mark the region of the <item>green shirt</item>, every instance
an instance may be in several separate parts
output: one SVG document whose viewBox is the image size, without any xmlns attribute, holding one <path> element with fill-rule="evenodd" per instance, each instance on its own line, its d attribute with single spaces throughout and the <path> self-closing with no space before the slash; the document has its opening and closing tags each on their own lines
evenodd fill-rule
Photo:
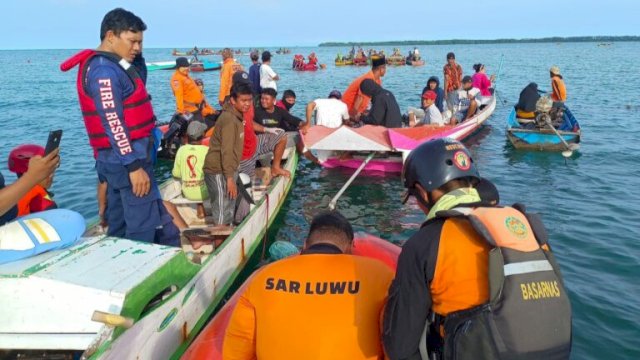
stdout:
<svg viewBox="0 0 640 360">
<path fill-rule="evenodd" d="M 208 198 L 207 188 L 204 181 L 204 174 L 203 169 L 204 161 L 209 147 L 202 145 L 184 145 L 179 148 L 175 158 L 174 166 L 172 172 L 173 176 L 180 179 L 182 184 L 182 195 L 189 200 L 196 201 L 201 201 Z"/>
</svg>

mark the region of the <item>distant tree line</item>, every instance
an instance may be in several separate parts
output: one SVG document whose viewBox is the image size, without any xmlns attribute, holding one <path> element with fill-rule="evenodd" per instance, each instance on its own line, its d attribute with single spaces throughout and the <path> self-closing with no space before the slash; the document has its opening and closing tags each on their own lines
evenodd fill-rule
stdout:
<svg viewBox="0 0 640 360">
<path fill-rule="evenodd" d="M 318 45 L 321 47 L 344 46 L 386 46 L 397 45 L 404 46 L 427 45 L 447 45 L 470 44 L 498 44 L 521 43 L 545 43 L 568 42 L 619 42 L 640 41 L 640 36 L 578 36 L 576 37 L 551 37 L 532 39 L 504 39 L 482 40 L 459 39 L 443 40 L 419 40 L 397 41 L 367 42 L 324 42 Z"/>
</svg>

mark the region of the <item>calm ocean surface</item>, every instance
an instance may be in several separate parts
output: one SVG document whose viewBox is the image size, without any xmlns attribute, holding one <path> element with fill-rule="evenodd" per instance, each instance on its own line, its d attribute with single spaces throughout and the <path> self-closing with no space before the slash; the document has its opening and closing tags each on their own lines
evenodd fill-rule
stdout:
<svg viewBox="0 0 640 360">
<path fill-rule="evenodd" d="M 616 43 L 608 47 L 599 47 L 594 43 L 532 44 L 433 46 L 419 48 L 428 65 L 419 68 L 403 67 L 388 69 L 382 85 L 394 93 L 403 109 L 419 104 L 419 94 L 429 76 L 436 75 L 442 79 L 442 68 L 447 51 L 454 51 L 466 74 L 470 74 L 472 63 L 485 63 L 489 74 L 497 72 L 502 53 L 505 61 L 497 83 L 500 103 L 484 129 L 468 141 L 482 175 L 494 181 L 500 190 L 502 203 L 522 202 L 532 211 L 540 212 L 547 227 L 572 300 L 574 315 L 573 359 L 640 359 L 640 281 L 637 274 L 640 267 L 640 87 L 640 72 L 636 66 L 640 55 L 640 43 Z M 71 50 L 34 50 L 30 51 L 0 51 L 0 169 L 9 183 L 15 179 L 6 168 L 7 155 L 13 147 L 22 143 L 46 144 L 48 130 L 59 128 L 64 130 L 61 146 L 62 162 L 52 189 L 60 206 L 78 211 L 89 219 L 97 214 L 95 195 L 96 178 L 93 158 L 82 123 L 75 90 L 76 71 L 61 73 L 58 65 L 75 52 Z M 583 130 L 582 150 L 567 161 L 560 154 L 519 152 L 508 146 L 505 134 L 505 119 L 520 90 L 531 81 L 537 82 L 543 90 L 549 88 L 548 68 L 555 63 L 561 68 L 568 88 L 569 106 L 580 122 Z M 353 223 L 357 230 L 370 232 L 393 242 L 403 241 L 416 231 L 424 217 L 415 204 L 402 207 L 399 200 L 402 189 L 398 176 L 360 175 L 338 203 L 338 207 Z M 321 169 L 304 160 L 299 165 L 296 183 L 270 236 L 301 245 L 311 217 L 335 194 L 350 175 L 352 171 Z M 325 96 L 334 88 L 344 91 L 351 80 L 368 69 L 351 67 L 336 68 L 332 61 L 338 51 L 345 53 L 348 48 L 294 48 L 292 53 L 316 52 L 328 69 L 314 73 L 296 72 L 289 69 L 293 55 L 274 55 L 273 66 L 283 79 L 277 83 L 281 93 L 287 87 L 296 91 L 298 102 L 292 112 L 303 118 L 306 102 Z M 158 117 L 162 122 L 169 119 L 175 105 L 169 85 L 170 70 L 149 73 L 148 85 Z M 220 72 L 193 74 L 204 79 L 209 102 L 216 103 Z M 149 49 L 144 52 L 147 61 L 172 60 L 169 49 Z M 158 180 L 167 179 L 170 169 L 166 163 L 157 168 Z M 239 59 L 247 67 L 250 63 L 247 55 Z M 393 47 L 385 47 L 385 53 L 390 54 Z"/>
</svg>

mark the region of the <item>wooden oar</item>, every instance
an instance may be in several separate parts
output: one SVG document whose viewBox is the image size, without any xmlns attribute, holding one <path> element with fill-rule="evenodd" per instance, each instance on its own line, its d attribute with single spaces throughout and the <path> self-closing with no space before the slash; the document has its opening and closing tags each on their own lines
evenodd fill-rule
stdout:
<svg viewBox="0 0 640 360">
<path fill-rule="evenodd" d="M 554 127 L 549 119 L 548 120 L 547 118 L 546 123 L 551 130 L 558 136 L 561 141 L 565 146 L 567 150 L 563 151 L 562 154 L 565 158 L 568 158 L 572 156 L 574 150 L 580 149 L 579 148 L 579 144 L 571 144 L 572 146 L 565 141 L 565 140 L 555 127 Z"/>
<path fill-rule="evenodd" d="M 328 206 L 330 210 L 335 210 L 336 204 L 340 197 L 348 187 L 364 168 L 373 157 L 374 157 L 375 153 L 371 153 L 363 162 L 357 169 L 349 179 L 342 187 L 338 193 L 333 197 Z"/>
</svg>

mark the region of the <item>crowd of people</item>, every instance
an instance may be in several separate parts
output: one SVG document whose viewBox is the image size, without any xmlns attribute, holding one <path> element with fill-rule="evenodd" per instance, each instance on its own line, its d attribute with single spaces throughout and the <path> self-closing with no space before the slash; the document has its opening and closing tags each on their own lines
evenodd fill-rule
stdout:
<svg viewBox="0 0 640 360">
<path fill-rule="evenodd" d="M 499 195 L 490 182 L 481 178 L 469 151 L 458 141 L 441 139 L 424 143 L 411 152 L 404 165 L 403 179 L 408 198 L 413 196 L 428 220 L 403 246 L 395 273 L 379 261 L 350 255 L 355 233 L 347 220 L 337 212 L 322 213 L 313 219 L 302 253 L 263 267 L 251 280 L 232 316 L 224 340 L 223 359 L 325 358 L 367 359 L 388 357 L 392 359 L 448 359 L 454 354 L 459 358 L 568 358 L 571 345 L 571 312 L 566 291 L 539 218 L 526 212 L 523 205 L 499 207 Z M 291 176 L 280 164 L 286 147 L 295 145 L 304 154 L 298 133 L 307 131 L 315 112 L 316 124 L 330 127 L 371 125 L 402 127 L 402 114 L 393 93 L 381 86 L 387 69 L 384 58 L 373 59 L 371 71 L 354 80 L 343 94 L 337 90 L 307 104 L 305 121 L 289 113 L 297 97 L 290 89 L 277 101 L 279 76 L 270 66 L 271 53 L 251 54 L 253 64 L 248 74 L 238 67 L 230 50 L 225 49 L 218 100 L 223 109 L 216 111 L 205 99 L 203 82 L 190 78 L 188 60 L 179 57 L 170 84 L 176 99 L 176 115 L 185 119 L 184 143 L 176 153 L 173 175 L 181 180 L 184 197 L 200 203 L 209 200 L 213 223 L 219 227 L 234 226 L 246 216 L 250 199 L 240 196 L 241 174 L 253 175 L 264 155 L 273 154 L 268 164 L 272 176 Z M 176 214 L 162 200 L 153 175 L 155 118 L 146 86 L 146 75 L 141 58 L 145 22 L 131 12 L 118 8 L 105 14 L 97 50 L 83 50 L 62 64 L 65 71 L 79 66 L 78 95 L 105 200 L 103 215 L 109 235 L 159 244 L 180 245 Z M 481 64 L 474 65 L 475 75 L 465 77 L 453 53 L 447 55 L 442 89 L 436 76 L 430 78 L 422 92 L 420 108 L 409 111 L 410 126 L 445 124 L 445 105 L 452 113 L 450 124 L 468 119 L 491 97 L 491 81 Z M 3 222 L 27 213 L 56 207 L 48 190 L 60 161 L 58 149 L 46 155 L 41 147 L 22 146 L 10 154 L 9 169 L 19 175 L 17 182 L 5 187 L 0 175 L 0 215 Z M 567 95 L 558 67 L 551 68 L 553 101 L 563 102 Z M 531 99 L 520 96 L 521 116 L 531 109 Z M 215 125 L 208 146 L 200 145 L 208 130 Z M 534 83 L 523 91 L 531 95 L 537 88 Z M 199 205 L 198 217 L 205 217 L 203 205 Z"/>
</svg>

